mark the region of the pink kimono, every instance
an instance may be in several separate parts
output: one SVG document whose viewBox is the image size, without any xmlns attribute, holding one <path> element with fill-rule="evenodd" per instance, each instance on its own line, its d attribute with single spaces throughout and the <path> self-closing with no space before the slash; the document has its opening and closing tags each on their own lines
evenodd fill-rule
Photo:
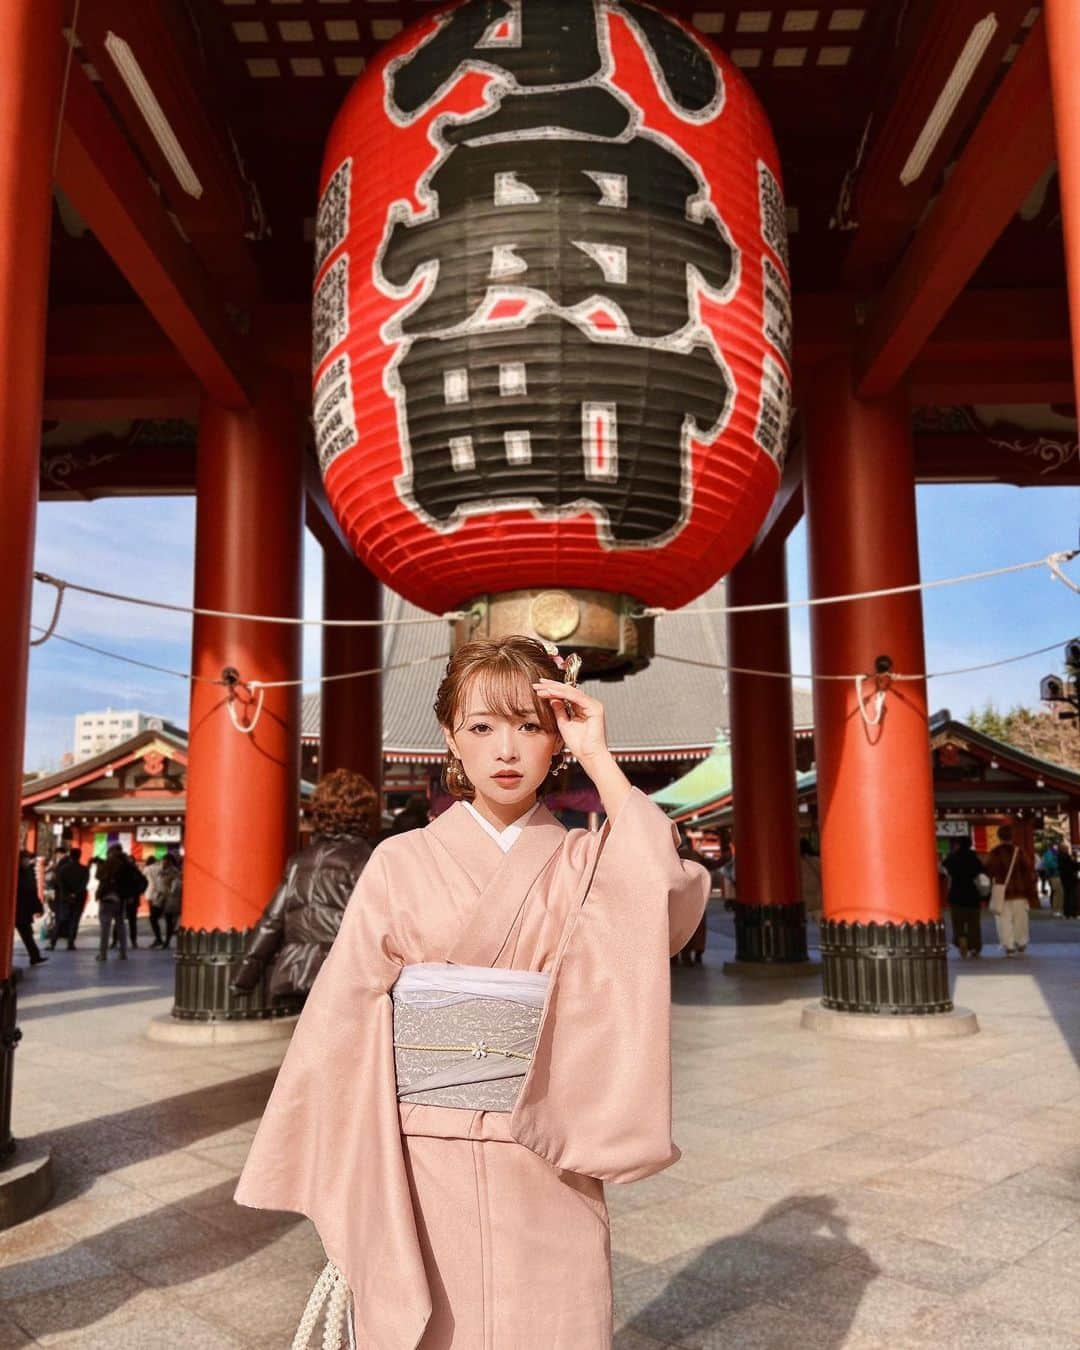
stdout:
<svg viewBox="0 0 1080 1350">
<path fill-rule="evenodd" d="M 366 867 L 292 1038 L 235 1194 L 239 1204 L 305 1213 L 354 1294 L 356 1344 L 364 1350 L 607 1350 L 612 1340 L 609 1233 L 602 1183 L 635 1181 L 667 1167 L 680 1156 L 671 1139 L 669 955 L 678 951 L 699 923 L 710 887 L 704 868 L 678 858 L 675 828 L 659 809 L 635 788 L 615 818 L 598 833 L 565 829 L 542 804 L 506 854 L 460 803 L 426 827 L 382 842 Z M 550 973 L 534 1055 L 512 1111 L 475 1111 L 397 1102 L 391 989 L 404 966 L 428 961 Z"/>
</svg>

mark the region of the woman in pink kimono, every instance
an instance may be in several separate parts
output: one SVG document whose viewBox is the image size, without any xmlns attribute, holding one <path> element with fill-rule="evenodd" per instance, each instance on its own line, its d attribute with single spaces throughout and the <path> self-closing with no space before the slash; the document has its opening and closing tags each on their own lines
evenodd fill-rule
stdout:
<svg viewBox="0 0 1080 1350">
<path fill-rule="evenodd" d="M 602 1183 L 646 1178 L 680 1157 L 671 1140 L 669 959 L 695 930 L 708 896 L 706 870 L 678 857 L 676 831 L 665 815 L 624 777 L 607 746 L 603 704 L 562 679 L 559 660 L 532 638 L 511 637 L 467 644 L 451 658 L 434 706 L 449 749 L 445 780 L 457 802 L 425 828 L 388 838 L 371 855 L 295 1031 L 235 1194 L 239 1204 L 304 1213 L 314 1222 L 331 1263 L 318 1286 L 360 1350 L 605 1350 L 612 1344 L 609 1227 Z M 565 830 L 538 797 L 553 780 L 566 747 L 598 788 L 608 819 L 601 831 Z M 296 1344 L 319 1316 L 314 1295 Z"/>
</svg>

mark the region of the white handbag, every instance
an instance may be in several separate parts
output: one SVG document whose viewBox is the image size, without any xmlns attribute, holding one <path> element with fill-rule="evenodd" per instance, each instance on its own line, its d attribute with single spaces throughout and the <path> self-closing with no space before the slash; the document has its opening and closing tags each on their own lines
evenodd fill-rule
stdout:
<svg viewBox="0 0 1080 1350">
<path fill-rule="evenodd" d="M 999 915 L 1003 913 L 1007 890 L 1019 852 L 1018 846 L 1014 846 L 1014 852 L 1004 882 L 993 882 L 991 888 L 989 909 L 992 914 Z"/>
</svg>

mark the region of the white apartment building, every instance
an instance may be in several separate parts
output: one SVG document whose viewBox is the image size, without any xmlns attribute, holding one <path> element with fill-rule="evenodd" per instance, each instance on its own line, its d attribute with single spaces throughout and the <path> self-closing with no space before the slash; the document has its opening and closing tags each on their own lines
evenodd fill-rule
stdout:
<svg viewBox="0 0 1080 1350">
<path fill-rule="evenodd" d="M 136 710 L 114 710 L 110 708 L 103 711 L 86 712 L 76 715 L 74 735 L 74 758 L 76 762 L 92 757 L 132 738 L 142 731 L 167 729 L 171 724 L 162 716 L 149 714 Z"/>
</svg>

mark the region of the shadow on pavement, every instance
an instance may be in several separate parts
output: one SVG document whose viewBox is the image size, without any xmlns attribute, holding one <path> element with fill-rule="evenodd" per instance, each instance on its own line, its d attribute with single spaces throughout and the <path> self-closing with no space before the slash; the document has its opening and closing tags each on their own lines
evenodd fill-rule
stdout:
<svg viewBox="0 0 1080 1350">
<path fill-rule="evenodd" d="M 835 1203 L 827 1197 L 796 1195 L 772 1206 L 753 1227 L 713 1243 L 688 1256 L 631 1274 L 620 1285 L 621 1330 L 636 1332 L 665 1343 L 711 1346 L 749 1344 L 798 1344 L 798 1324 L 810 1315 L 814 1350 L 831 1350 L 844 1345 L 866 1288 L 880 1270 L 848 1236 L 848 1224 L 835 1211 Z M 786 1323 L 787 1336 L 777 1328 L 758 1327 L 765 1339 L 743 1334 L 727 1320 L 763 1301 L 775 1306 L 769 1312 Z M 844 1265 L 843 1278 L 830 1278 L 826 1293 L 820 1278 L 824 1269 Z M 783 1246 L 774 1240 L 777 1224 L 784 1225 Z"/>
</svg>

